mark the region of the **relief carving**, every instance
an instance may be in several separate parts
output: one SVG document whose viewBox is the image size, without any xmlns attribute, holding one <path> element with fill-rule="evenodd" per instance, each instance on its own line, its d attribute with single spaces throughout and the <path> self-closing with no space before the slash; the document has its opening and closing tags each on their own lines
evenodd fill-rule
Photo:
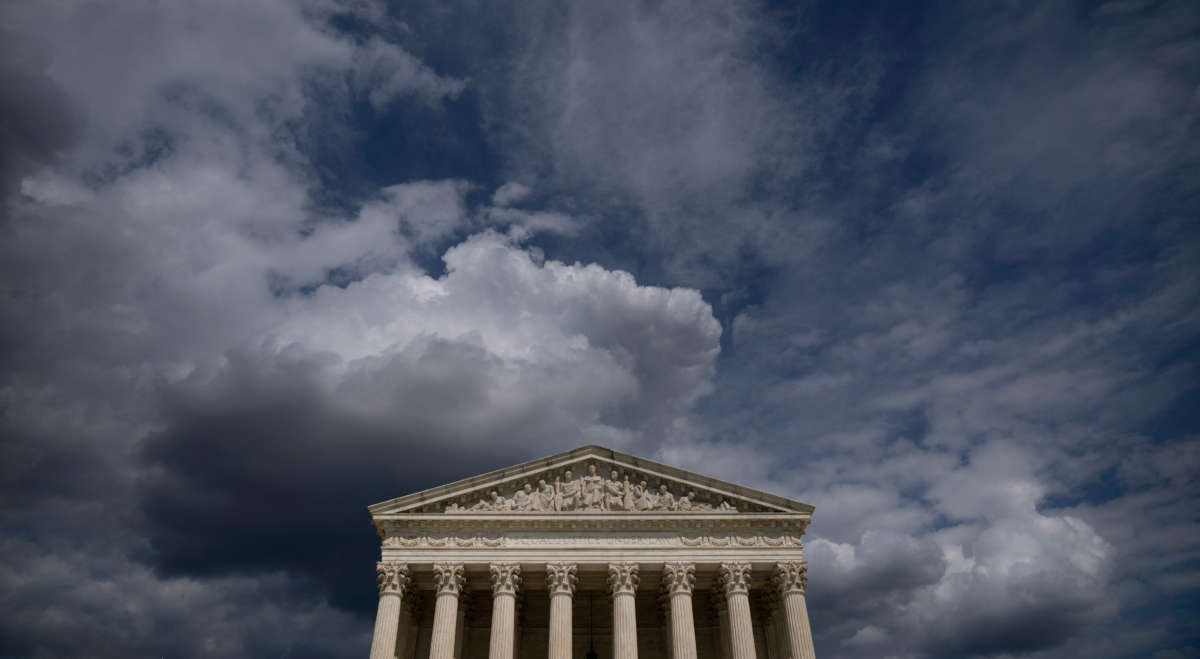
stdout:
<svg viewBox="0 0 1200 659">
<path fill-rule="evenodd" d="M 529 481 L 521 483 L 507 497 L 494 488 L 484 497 L 474 500 L 463 497 L 444 506 L 443 513 L 482 512 L 703 512 L 709 511 L 736 512 L 737 508 L 726 499 L 706 500 L 693 489 L 682 490 L 677 494 L 672 491 L 672 484 L 663 481 L 652 487 L 643 478 L 635 481 L 629 471 L 623 474 L 614 469 L 608 477 L 600 476 L 596 463 L 587 464 L 586 473 L 578 478 L 569 467 L 550 483 L 544 478 L 538 479 L 536 485 Z"/>
<path fill-rule="evenodd" d="M 448 547 L 469 548 L 477 547 L 484 548 L 540 546 L 628 546 L 728 547 L 732 546 L 755 547 L 770 547 L 801 546 L 799 537 L 784 533 L 744 536 L 710 535 L 701 529 L 677 535 L 561 535 L 557 534 L 527 537 L 520 534 L 507 536 L 495 534 L 475 535 L 390 535 L 383 539 L 382 546 L 386 548 L 444 548 Z"/>
</svg>

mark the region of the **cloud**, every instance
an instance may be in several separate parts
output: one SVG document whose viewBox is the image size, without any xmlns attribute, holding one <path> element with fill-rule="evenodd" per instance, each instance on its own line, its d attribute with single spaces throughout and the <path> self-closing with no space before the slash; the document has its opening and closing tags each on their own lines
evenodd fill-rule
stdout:
<svg viewBox="0 0 1200 659">
<path fill-rule="evenodd" d="M 508 206 L 521 200 L 528 196 L 532 191 L 530 188 L 518 182 L 511 181 L 506 183 L 496 190 L 492 198 L 492 203 L 496 206 Z"/>
<path fill-rule="evenodd" d="M 19 562 L 6 561 L 0 572 L 0 582 L 6 594 L 0 605 L 0 650 L 13 656 L 122 655 L 170 656 L 193 652 L 195 656 L 238 657 L 268 654 L 308 657 L 341 655 L 367 646 L 362 627 L 351 615 L 333 608 L 297 587 L 295 578 L 279 574 L 203 580 L 162 578 L 143 566 L 107 552 L 68 550 L 52 555 L 40 555 L 39 548 L 9 538 L 0 549 L 7 557 L 20 557 Z M 308 630 L 302 640 L 277 631 L 291 628 Z"/>
<path fill-rule="evenodd" d="M 160 654 L 342 656 L 365 650 L 372 580 L 358 572 L 377 551 L 362 506 L 416 488 L 589 441 L 619 446 L 662 441 L 711 387 L 721 328 L 696 290 L 639 285 L 631 275 L 603 267 L 554 261 L 518 242 L 530 231 L 569 232 L 575 220 L 562 212 L 489 209 L 469 201 L 475 184 L 456 178 L 391 182 L 348 206 L 329 205 L 316 173 L 315 134 L 353 143 L 342 122 L 356 102 L 380 110 L 413 101 L 434 107 L 464 90 L 463 79 L 441 75 L 396 44 L 381 15 L 327 3 L 234 4 L 197 11 L 171 4 L 116 7 L 82 4 L 9 6 L 3 11 L 34 49 L 47 45 L 45 61 L 6 58 L 6 78 L 31 82 L 12 112 L 45 118 L 46 132 L 22 131 L 5 184 L 20 188 L 5 210 L 3 271 L 11 304 L 3 305 L 2 434 L 5 544 L 3 652 L 14 654 Z M 375 20 L 381 35 L 360 40 L 330 27 L 335 16 Z M 415 261 L 430 253 L 445 256 L 445 275 L 431 277 Z M 86 107 L 86 130 L 75 135 L 71 116 Z M 306 629 L 303 648 L 293 644 L 290 630 Z M 297 532 L 314 539 L 294 552 Z M 57 597 L 69 582 L 77 597 Z"/>
<path fill-rule="evenodd" d="M 66 104 L 64 90 L 45 71 L 47 57 L 40 44 L 34 43 L 17 32 L 5 30 L 0 34 L 3 50 L 0 54 L 0 123 L 5 127 L 0 130 L 0 201 L 15 191 L 22 176 L 46 164 L 80 137 L 82 118 Z"/>
<path fill-rule="evenodd" d="M 420 97 L 429 102 L 435 102 L 447 97 L 452 98 L 461 93 L 466 86 L 466 81 L 439 76 L 412 55 L 394 44 L 389 44 L 376 37 L 369 40 L 355 56 L 355 72 L 358 85 L 377 111 L 385 109 L 387 105 L 409 94 Z"/>
<path fill-rule="evenodd" d="M 1113 546 L 1078 516 L 1041 514 L 1036 507 L 1042 497 L 1029 495 L 1027 487 L 1011 477 L 1013 464 L 1009 446 L 986 446 L 975 463 L 952 472 L 936 486 L 949 496 L 969 502 L 946 510 L 972 516 L 978 522 L 946 526 L 934 533 L 889 533 L 872 530 L 874 523 L 854 542 L 833 542 L 817 536 L 808 542 L 806 551 L 813 575 L 823 575 L 810 586 L 811 607 L 823 641 L 857 649 L 861 656 L 882 656 L 902 650 L 921 656 L 981 656 L 1025 652 L 1059 646 L 1088 624 L 1114 612 L 1107 590 L 1115 558 Z M 974 496 L 979 483 L 996 488 L 980 497 Z"/>
<path fill-rule="evenodd" d="M 617 447 L 654 445 L 709 388 L 720 329 L 695 291 L 638 286 L 630 276 L 593 266 L 540 263 L 496 233 L 476 235 L 446 252 L 447 275 L 439 279 L 413 273 L 377 274 L 343 288 L 327 286 L 289 304 L 289 316 L 258 345 L 230 351 L 210 369 L 199 369 L 163 389 L 163 429 L 151 435 L 141 450 L 147 469 L 139 488 L 155 565 L 172 574 L 204 575 L 287 568 L 321 581 L 338 606 L 365 607 L 365 582 L 346 573 L 350 548 L 368 564 L 374 551 L 373 536 L 363 533 L 363 505 L 539 454 L 549 454 L 591 441 Z M 278 554 L 299 535 L 307 537 L 304 550 L 289 549 L 283 562 Z"/>
</svg>

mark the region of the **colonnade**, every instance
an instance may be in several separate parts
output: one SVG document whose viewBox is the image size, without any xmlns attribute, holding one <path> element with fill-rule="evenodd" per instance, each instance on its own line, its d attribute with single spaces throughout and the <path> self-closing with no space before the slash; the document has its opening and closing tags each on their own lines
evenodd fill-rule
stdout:
<svg viewBox="0 0 1200 659">
<path fill-rule="evenodd" d="M 717 565 L 715 590 L 724 601 L 719 610 L 722 656 L 728 659 L 757 659 L 750 594 L 753 569 L 750 563 L 732 562 Z M 768 582 L 772 598 L 780 612 L 783 659 L 815 659 L 805 596 L 807 565 L 803 562 L 775 563 Z M 466 585 L 466 571 L 463 563 L 434 563 L 432 571 L 436 592 L 428 659 L 460 659 L 464 615 L 459 601 Z M 401 611 L 413 579 L 408 565 L 395 560 L 377 563 L 379 600 L 370 659 L 396 659 L 398 647 L 405 648 L 409 626 L 401 624 Z M 696 629 L 692 601 L 695 582 L 696 564 L 674 562 L 661 565 L 661 588 L 664 599 L 671 659 L 697 659 Z M 489 570 L 493 600 L 488 659 L 516 659 L 517 596 L 522 584 L 522 566 L 514 563 L 490 563 Z M 608 589 L 612 599 L 614 659 L 638 659 L 636 596 L 640 583 L 639 563 L 607 563 Z M 551 563 L 544 566 L 550 606 L 548 659 L 572 659 L 572 600 L 576 590 L 578 566 L 570 563 Z"/>
</svg>

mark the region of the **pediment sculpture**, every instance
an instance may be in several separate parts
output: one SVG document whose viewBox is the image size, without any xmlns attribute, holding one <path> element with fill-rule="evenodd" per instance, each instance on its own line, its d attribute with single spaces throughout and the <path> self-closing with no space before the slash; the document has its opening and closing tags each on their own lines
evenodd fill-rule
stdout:
<svg viewBox="0 0 1200 659">
<path fill-rule="evenodd" d="M 444 513 L 477 512 L 688 512 L 715 511 L 736 512 L 737 508 L 726 499 L 699 493 L 694 489 L 663 481 L 650 485 L 642 475 L 615 469 L 606 477 L 599 474 L 596 464 L 588 464 L 584 474 L 577 477 L 569 467 L 554 477 L 552 482 L 544 478 L 530 479 L 520 484 L 507 497 L 494 488 L 485 496 L 475 499 L 464 497 L 445 506 Z"/>
</svg>

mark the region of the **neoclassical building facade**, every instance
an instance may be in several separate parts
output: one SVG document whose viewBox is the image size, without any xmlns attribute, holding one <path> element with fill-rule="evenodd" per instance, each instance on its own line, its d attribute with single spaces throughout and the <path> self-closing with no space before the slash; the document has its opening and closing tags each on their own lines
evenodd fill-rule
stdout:
<svg viewBox="0 0 1200 659">
<path fill-rule="evenodd" d="M 805 592 L 807 576 L 801 540 L 814 508 L 810 505 L 597 446 L 588 446 L 372 505 L 368 508 L 381 540 L 381 560 L 377 566 L 379 599 L 370 659 L 686 659 L 814 659 Z"/>
</svg>

